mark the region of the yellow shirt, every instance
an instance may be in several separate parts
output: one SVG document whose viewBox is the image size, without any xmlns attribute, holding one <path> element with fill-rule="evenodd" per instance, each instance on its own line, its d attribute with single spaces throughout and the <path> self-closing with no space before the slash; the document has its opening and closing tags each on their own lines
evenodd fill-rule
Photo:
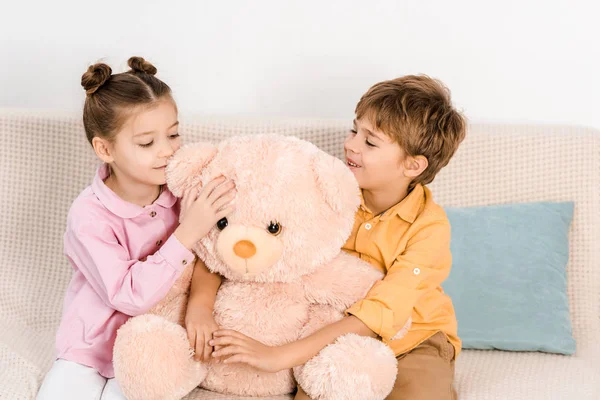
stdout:
<svg viewBox="0 0 600 400">
<path fill-rule="evenodd" d="M 356 215 L 355 222 L 351 235 L 342 249 L 368 262 L 385 274 L 385 278 L 374 285 L 363 300 L 359 301 L 347 310 L 347 314 L 355 315 L 380 337 L 398 355 L 407 352 L 440 331 L 444 332 L 454 347 L 456 355 L 460 352 L 461 342 L 457 334 L 457 322 L 451 299 L 444 292 L 440 285 L 449 275 L 452 262 L 450 247 L 450 225 L 443 208 L 433 202 L 430 189 L 418 184 L 402 201 L 376 217 L 368 210 L 363 201 Z M 412 324 L 407 334 L 400 339 L 391 340 L 405 325 L 410 316 Z"/>
</svg>

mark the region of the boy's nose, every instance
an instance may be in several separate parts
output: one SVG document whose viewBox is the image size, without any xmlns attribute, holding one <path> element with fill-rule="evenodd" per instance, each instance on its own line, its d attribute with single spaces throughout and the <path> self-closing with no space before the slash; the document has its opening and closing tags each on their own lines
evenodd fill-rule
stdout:
<svg viewBox="0 0 600 400">
<path fill-rule="evenodd" d="M 356 144 L 358 143 L 357 141 L 357 137 L 353 135 L 349 135 L 346 139 L 344 143 L 344 149 L 348 151 L 350 151 L 356 154 L 358 152 L 356 151 L 357 147 Z"/>
<path fill-rule="evenodd" d="M 351 138 L 344 143 L 344 149 L 349 152 L 356 154 L 358 153 L 356 150 L 356 146 L 354 146 L 354 142 Z"/>
</svg>

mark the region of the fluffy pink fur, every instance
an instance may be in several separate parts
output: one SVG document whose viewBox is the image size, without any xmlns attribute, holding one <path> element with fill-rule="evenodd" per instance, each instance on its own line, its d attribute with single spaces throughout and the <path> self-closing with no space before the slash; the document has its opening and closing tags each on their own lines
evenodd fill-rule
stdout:
<svg viewBox="0 0 600 400">
<path fill-rule="evenodd" d="M 224 328 L 236 330 L 269 345 L 278 345 L 294 341 L 343 316 L 343 311 L 363 296 L 382 274 L 364 262 L 340 251 L 352 228 L 355 212 L 359 204 L 359 190 L 353 176 L 343 163 L 309 143 L 296 138 L 270 135 L 252 135 L 228 139 L 217 146 L 206 143 L 185 146 L 172 159 L 167 169 L 167 182 L 172 192 L 179 196 L 187 187 L 199 188 L 220 174 L 233 179 L 237 186 L 236 212 L 228 218 L 229 226 L 222 231 L 215 227 L 196 247 L 195 251 L 211 270 L 224 276 L 224 281 L 217 295 L 214 314 L 217 323 Z M 186 271 L 164 300 L 146 315 L 133 318 L 119 330 L 115 348 L 115 372 L 125 394 L 130 400 L 179 399 L 198 385 L 216 392 L 240 395 L 261 396 L 291 393 L 299 382 L 314 400 L 355 400 L 383 399 L 391 390 L 396 376 L 396 361 L 390 349 L 377 340 L 347 334 L 324 349 L 304 366 L 275 373 L 266 373 L 242 364 L 197 363 L 193 361 L 185 331 L 181 325 L 188 293 L 190 271 Z M 254 258 L 244 259 L 237 256 L 231 245 L 240 240 L 250 240 L 258 247 Z M 271 222 L 278 222 L 283 229 L 276 237 L 266 230 Z"/>
</svg>

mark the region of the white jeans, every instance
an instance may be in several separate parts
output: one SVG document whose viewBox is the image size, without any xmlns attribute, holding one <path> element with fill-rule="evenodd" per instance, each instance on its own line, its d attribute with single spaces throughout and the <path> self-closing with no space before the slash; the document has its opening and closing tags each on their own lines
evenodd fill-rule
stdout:
<svg viewBox="0 0 600 400">
<path fill-rule="evenodd" d="M 39 400 L 127 400 L 121 392 L 119 385 L 115 379 L 108 379 L 100 375 L 95 369 L 73 362 L 59 359 L 55 361 L 52 367 L 46 376 L 41 386 L 36 399 Z"/>
</svg>

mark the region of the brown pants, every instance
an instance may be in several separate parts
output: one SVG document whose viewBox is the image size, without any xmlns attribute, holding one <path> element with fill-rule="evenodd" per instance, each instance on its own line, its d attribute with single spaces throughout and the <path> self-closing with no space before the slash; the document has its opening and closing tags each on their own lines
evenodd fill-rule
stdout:
<svg viewBox="0 0 600 400">
<path fill-rule="evenodd" d="M 439 332 L 412 350 L 397 357 L 398 363 L 398 373 L 394 388 L 386 400 L 457 400 L 457 395 L 453 386 L 454 374 L 454 348 L 442 332 Z"/>
</svg>

